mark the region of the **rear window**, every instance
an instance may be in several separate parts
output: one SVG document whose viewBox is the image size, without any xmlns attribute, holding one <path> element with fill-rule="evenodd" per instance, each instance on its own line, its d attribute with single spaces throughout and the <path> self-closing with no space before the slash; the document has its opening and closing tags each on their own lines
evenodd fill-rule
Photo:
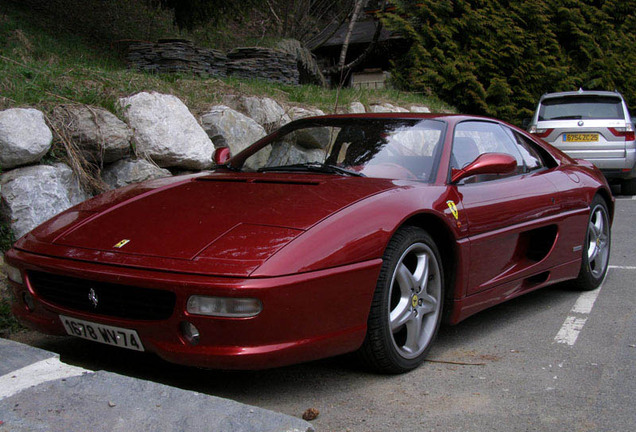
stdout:
<svg viewBox="0 0 636 432">
<path fill-rule="evenodd" d="M 624 119 L 622 104 L 620 98 L 608 96 L 570 96 L 566 97 L 551 98 L 543 100 L 539 109 L 538 121 L 551 120 L 582 119 Z"/>
</svg>

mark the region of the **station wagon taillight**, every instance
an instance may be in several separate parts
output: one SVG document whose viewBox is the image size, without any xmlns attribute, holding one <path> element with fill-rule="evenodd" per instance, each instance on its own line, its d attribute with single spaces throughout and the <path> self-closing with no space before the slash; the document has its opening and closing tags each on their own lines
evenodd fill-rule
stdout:
<svg viewBox="0 0 636 432">
<path fill-rule="evenodd" d="M 539 138 L 545 138 L 555 129 L 551 128 L 541 129 L 537 129 L 536 126 L 532 126 L 534 127 L 531 127 L 529 132 Z"/>
<path fill-rule="evenodd" d="M 620 137 L 625 137 L 626 142 L 627 141 L 633 141 L 636 139 L 634 130 L 633 129 L 630 124 L 630 126 L 626 127 L 616 128 L 608 128 L 611 133 L 615 136 Z"/>
</svg>

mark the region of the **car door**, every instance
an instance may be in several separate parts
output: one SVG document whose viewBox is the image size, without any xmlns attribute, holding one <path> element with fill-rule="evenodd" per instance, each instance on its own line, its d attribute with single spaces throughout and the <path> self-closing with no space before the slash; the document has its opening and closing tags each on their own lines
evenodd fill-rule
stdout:
<svg viewBox="0 0 636 432">
<path fill-rule="evenodd" d="M 509 128 L 498 123 L 483 121 L 466 121 L 457 124 L 454 131 L 451 167 L 460 169 L 483 153 L 508 153 L 517 159 L 517 169 L 506 176 L 484 175 L 469 177 L 455 185 L 460 200 L 458 207 L 467 220 L 467 233 L 470 244 L 465 294 L 470 295 L 523 275 L 524 269 L 539 261 L 543 250 L 549 249 L 549 243 L 556 238 L 556 228 L 551 224 L 549 216 L 559 213 L 557 190 L 549 179 L 554 171 L 542 163 L 540 157 L 519 146 Z M 534 254 L 530 253 L 532 248 L 538 251 Z"/>
</svg>

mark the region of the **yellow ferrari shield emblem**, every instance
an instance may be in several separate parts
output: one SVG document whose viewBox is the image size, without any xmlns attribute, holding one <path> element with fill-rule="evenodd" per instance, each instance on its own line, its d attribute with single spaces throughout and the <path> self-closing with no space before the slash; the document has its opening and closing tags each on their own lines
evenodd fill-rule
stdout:
<svg viewBox="0 0 636 432">
<path fill-rule="evenodd" d="M 446 202 L 452 214 L 457 221 L 458 219 L 458 214 L 459 216 L 458 210 L 454 201 L 450 200 Z"/>
<path fill-rule="evenodd" d="M 122 240 L 113 246 L 115 248 L 121 248 L 130 242 L 130 240 L 128 239 L 124 239 Z"/>
</svg>

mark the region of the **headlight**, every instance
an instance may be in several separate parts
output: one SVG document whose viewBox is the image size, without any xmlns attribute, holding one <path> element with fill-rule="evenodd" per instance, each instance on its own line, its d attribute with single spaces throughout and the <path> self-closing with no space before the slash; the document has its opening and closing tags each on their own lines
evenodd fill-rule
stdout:
<svg viewBox="0 0 636 432">
<path fill-rule="evenodd" d="M 211 316 L 230 317 L 241 318 L 254 316 L 262 311 L 262 304 L 260 300 L 253 298 L 241 298 L 217 297 L 194 295 L 189 298 L 187 304 L 187 312 L 193 314 Z"/>
<path fill-rule="evenodd" d="M 5 264 L 5 270 L 9 279 L 14 282 L 18 284 L 23 284 L 23 280 L 21 270 L 6 263 Z"/>
</svg>

